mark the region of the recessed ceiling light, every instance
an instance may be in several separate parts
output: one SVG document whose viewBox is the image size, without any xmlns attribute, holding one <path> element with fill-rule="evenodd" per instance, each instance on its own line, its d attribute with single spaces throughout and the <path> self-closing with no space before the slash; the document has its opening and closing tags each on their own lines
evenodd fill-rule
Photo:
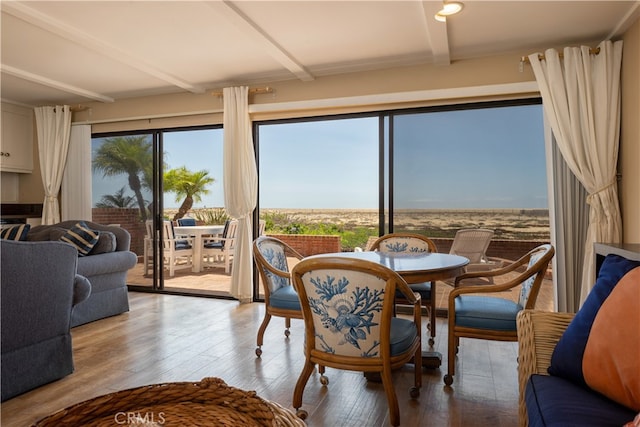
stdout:
<svg viewBox="0 0 640 427">
<path fill-rule="evenodd" d="M 446 22 L 446 17 L 459 13 L 463 8 L 463 4 L 459 2 L 448 2 L 443 4 L 443 8 L 435 15 L 435 19 L 441 22 Z"/>
</svg>

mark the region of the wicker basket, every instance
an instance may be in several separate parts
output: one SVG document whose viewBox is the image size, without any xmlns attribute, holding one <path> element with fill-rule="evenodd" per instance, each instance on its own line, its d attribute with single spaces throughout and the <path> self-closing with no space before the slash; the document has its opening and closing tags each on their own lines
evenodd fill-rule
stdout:
<svg viewBox="0 0 640 427">
<path fill-rule="evenodd" d="M 301 427 L 307 425 L 290 411 L 276 403 L 267 401 L 257 396 L 255 391 L 246 391 L 229 386 L 220 378 L 204 378 L 200 383 L 187 382 L 156 384 L 116 392 L 79 403 L 59 411 L 37 422 L 34 426 L 81 426 L 85 427 L 124 426 L 238 426 Z"/>
</svg>

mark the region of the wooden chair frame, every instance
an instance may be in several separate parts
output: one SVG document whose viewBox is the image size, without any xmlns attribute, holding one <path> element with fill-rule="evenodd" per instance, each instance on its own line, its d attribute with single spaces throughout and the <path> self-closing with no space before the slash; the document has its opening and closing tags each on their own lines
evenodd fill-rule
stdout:
<svg viewBox="0 0 640 427">
<path fill-rule="evenodd" d="M 422 383 L 421 322 L 421 306 L 420 295 L 412 291 L 402 277 L 390 269 L 374 262 L 337 257 L 306 258 L 293 267 L 292 276 L 293 284 L 300 297 L 303 316 L 305 323 L 305 339 L 304 350 L 306 361 L 295 387 L 293 398 L 293 406 L 301 418 L 306 418 L 306 412 L 300 409 L 305 386 L 316 365 L 327 366 L 338 369 L 366 372 L 380 372 L 389 408 L 391 425 L 396 426 L 400 423 L 399 407 L 392 379 L 392 370 L 399 368 L 412 361 L 414 365 L 414 385 L 409 392 L 412 398 L 418 397 Z M 361 272 L 376 276 L 386 281 L 382 312 L 381 316 L 380 357 L 357 357 L 333 354 L 316 347 L 316 333 L 312 314 L 302 277 L 307 273 L 318 269 L 345 270 Z M 392 357 L 390 350 L 390 337 L 391 319 L 394 315 L 396 289 L 412 304 L 413 322 L 417 329 L 417 335 L 407 351 Z"/>
<path fill-rule="evenodd" d="M 449 293 L 448 306 L 448 371 L 443 380 L 447 386 L 451 385 L 455 374 L 456 356 L 458 352 L 460 338 L 471 338 L 501 341 L 517 341 L 517 330 L 505 331 L 456 326 L 455 300 L 459 295 L 476 294 L 483 294 L 507 291 L 521 284 L 531 277 L 535 276 L 524 309 L 533 309 L 535 305 L 548 265 L 556 252 L 551 244 L 544 244 L 533 249 L 516 261 L 499 269 L 482 272 L 472 272 L 463 274 L 455 279 L 455 288 Z M 513 279 L 500 284 L 465 286 L 461 285 L 461 281 L 482 277 L 489 277 L 493 278 L 504 275 L 524 266 L 526 270 Z M 543 255 L 531 266 L 527 266 L 531 257 L 542 251 Z"/>
<path fill-rule="evenodd" d="M 427 328 L 430 332 L 429 345 L 433 346 L 435 342 L 436 330 L 436 281 L 430 282 L 431 288 L 431 298 L 429 299 L 422 298 L 423 307 L 427 310 L 429 317 Z M 390 233 L 380 237 L 371 244 L 370 251 L 380 251 L 380 246 L 386 239 L 401 237 L 419 240 L 427 244 L 429 248 L 429 252 L 433 253 L 438 252 L 436 244 L 426 236 L 415 233 Z M 398 295 L 396 297 L 396 303 L 405 305 L 410 302 Z M 412 283 L 409 283 L 409 287 L 411 287 Z"/>
<path fill-rule="evenodd" d="M 270 301 L 269 277 L 267 275 L 268 272 L 276 276 L 286 278 L 292 287 L 290 272 L 280 270 L 274 267 L 265 259 L 260 250 L 260 244 L 265 241 L 276 243 L 282 247 L 287 257 L 293 257 L 301 261 L 304 257 L 284 242 L 276 238 L 265 236 L 260 236 L 253 241 L 253 248 L 254 258 L 263 286 L 265 298 L 265 316 L 258 330 L 257 339 L 256 355 L 260 357 L 262 353 L 262 349 L 264 333 L 270 321 L 272 316 L 281 317 L 285 318 L 285 336 L 288 338 L 290 334 L 291 319 L 302 319 L 302 311 L 296 310 L 288 310 L 271 306 Z"/>
</svg>

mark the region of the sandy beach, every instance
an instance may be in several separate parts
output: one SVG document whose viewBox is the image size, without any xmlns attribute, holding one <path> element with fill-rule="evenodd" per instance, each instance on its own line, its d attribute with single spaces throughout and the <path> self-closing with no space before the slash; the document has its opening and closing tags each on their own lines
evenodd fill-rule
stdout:
<svg viewBox="0 0 640 427">
<path fill-rule="evenodd" d="M 426 210 L 396 210 L 394 220 L 394 231 L 415 231 L 426 230 L 429 237 L 453 237 L 458 229 L 465 228 L 487 228 L 495 231 L 495 238 L 510 240 L 548 240 L 550 235 L 548 210 L 544 209 L 463 209 L 457 210 L 430 209 Z M 370 227 L 377 230 L 378 220 L 378 211 L 374 209 L 262 209 L 263 212 L 288 218 L 291 222 L 337 224 L 349 229 L 364 227 Z"/>
</svg>

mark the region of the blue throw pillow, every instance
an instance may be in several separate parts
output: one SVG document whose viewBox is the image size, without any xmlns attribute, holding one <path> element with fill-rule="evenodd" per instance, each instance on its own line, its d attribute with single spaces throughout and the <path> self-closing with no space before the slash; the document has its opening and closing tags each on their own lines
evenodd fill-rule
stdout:
<svg viewBox="0 0 640 427">
<path fill-rule="evenodd" d="M 21 224 L 2 229 L 0 233 L 0 238 L 9 240 L 20 241 L 26 241 L 28 233 L 30 229 L 30 224 Z"/>
<path fill-rule="evenodd" d="M 65 233 L 61 236 L 59 240 L 73 245 L 77 248 L 79 256 L 87 256 L 89 253 L 96 244 L 99 238 L 99 232 L 92 230 L 83 222 L 78 222 Z"/>
<path fill-rule="evenodd" d="M 640 262 L 632 261 L 620 256 L 611 254 L 606 257 L 601 267 L 596 283 L 582 306 L 560 339 L 553 352 L 550 366 L 548 370 L 549 374 L 562 377 L 580 385 L 587 386 L 583 373 L 583 357 L 593 323 L 600 308 L 621 278 L 634 268 L 640 266 Z"/>
</svg>

